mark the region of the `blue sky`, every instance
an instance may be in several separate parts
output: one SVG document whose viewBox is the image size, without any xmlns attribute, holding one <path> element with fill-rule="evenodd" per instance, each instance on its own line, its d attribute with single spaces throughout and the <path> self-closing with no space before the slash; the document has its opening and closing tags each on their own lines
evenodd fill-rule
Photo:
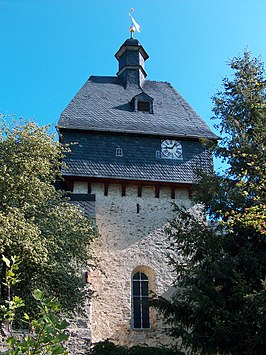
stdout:
<svg viewBox="0 0 266 355">
<path fill-rule="evenodd" d="M 102 0 L 0 0 L 0 112 L 31 118 L 41 124 L 50 124 L 55 125 L 61 112 L 90 75 L 115 75 L 117 71 L 117 62 L 113 55 L 129 35 L 130 20 L 128 14 L 130 7 L 135 9 L 133 15 L 141 27 L 141 33 L 136 35 L 150 56 L 145 68 L 148 74 L 148 79 L 170 82 L 196 110 L 209 125 L 214 125 L 210 120 L 212 104 L 210 97 L 221 87 L 222 78 L 231 73 L 227 64 L 230 58 L 242 54 L 245 49 L 251 51 L 254 56 L 261 56 L 262 61 L 266 61 L 266 0 Z"/>
</svg>

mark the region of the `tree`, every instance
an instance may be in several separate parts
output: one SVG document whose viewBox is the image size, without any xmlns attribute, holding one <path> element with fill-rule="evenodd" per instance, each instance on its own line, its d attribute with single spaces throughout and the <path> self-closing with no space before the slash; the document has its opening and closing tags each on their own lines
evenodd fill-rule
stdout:
<svg viewBox="0 0 266 355">
<path fill-rule="evenodd" d="M 199 220 L 188 210 L 176 208 L 176 218 L 170 222 L 166 232 L 172 243 L 170 261 L 176 271 L 175 292 L 170 302 L 162 298 L 156 302 L 170 327 L 170 333 L 175 337 L 181 337 L 183 346 L 194 352 L 198 351 L 203 354 L 266 354 L 266 239 L 265 226 L 266 217 L 265 182 L 266 173 L 265 158 L 266 126 L 266 82 L 262 63 L 256 59 L 252 59 L 249 53 L 244 53 L 244 57 L 234 58 L 231 62 L 231 67 L 235 72 L 233 79 L 223 79 L 223 91 L 217 93 L 213 99 L 215 118 L 221 119 L 219 126 L 222 137 L 220 144 L 214 148 L 214 153 L 225 160 L 230 165 L 224 175 L 200 173 L 199 183 L 196 187 L 195 200 L 205 205 L 204 210 L 211 220 L 209 224 L 203 219 Z"/>
<path fill-rule="evenodd" d="M 221 177 L 215 176 L 211 181 L 215 188 L 209 191 L 209 187 L 203 184 L 198 188 L 199 193 L 197 197 L 206 204 L 208 212 L 216 218 L 223 218 L 230 217 L 232 223 L 241 219 L 242 223 L 265 234 L 265 194 L 266 172 L 265 153 L 266 131 L 266 88 L 265 75 L 262 63 L 256 58 L 251 59 L 250 53 L 246 52 L 242 58 L 234 58 L 231 63 L 231 68 L 236 71 L 234 80 L 223 79 L 224 90 L 213 97 L 215 118 L 220 122 L 216 127 L 220 130 L 220 134 L 224 137 L 214 153 L 228 163 L 229 167 L 225 175 Z M 217 185 L 222 185 L 219 189 Z"/>
<path fill-rule="evenodd" d="M 85 298 L 88 293 L 81 275 L 81 268 L 87 266 L 91 258 L 89 245 L 95 234 L 92 222 L 88 220 L 80 209 L 69 202 L 62 191 L 56 189 L 55 184 L 60 175 L 62 161 L 66 148 L 54 140 L 54 136 L 49 133 L 48 127 L 39 127 L 33 122 L 20 122 L 7 124 L 2 119 L 0 145 L 0 254 L 4 255 L 9 258 L 13 255 L 18 255 L 21 261 L 20 268 L 21 283 L 15 287 L 15 293 L 25 301 L 30 315 L 34 309 L 31 299 L 31 291 L 37 288 L 41 289 L 51 296 L 56 296 L 65 311 L 81 309 Z M 3 280 L 6 271 L 4 262 L 0 265 L 1 279 Z M 6 299 L 6 289 L 2 284 L 1 293 L 1 299 Z"/>
</svg>

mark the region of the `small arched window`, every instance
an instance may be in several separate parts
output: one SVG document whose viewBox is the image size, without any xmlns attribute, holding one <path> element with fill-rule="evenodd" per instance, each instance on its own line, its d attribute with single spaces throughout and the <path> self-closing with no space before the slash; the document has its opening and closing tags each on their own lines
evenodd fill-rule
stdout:
<svg viewBox="0 0 266 355">
<path fill-rule="evenodd" d="M 118 147 L 117 149 L 116 147 L 116 156 L 121 157 L 123 156 L 123 152 L 122 148 Z"/>
<path fill-rule="evenodd" d="M 161 156 L 161 151 L 158 151 L 157 149 L 156 154 L 156 158 L 158 159 L 159 158 L 160 160 Z"/>
<path fill-rule="evenodd" d="M 147 275 L 143 272 L 137 272 L 133 274 L 132 285 L 132 309 L 133 315 L 132 320 L 133 324 L 133 328 L 137 329 L 141 329 L 150 328 L 149 295 L 149 280 Z"/>
</svg>

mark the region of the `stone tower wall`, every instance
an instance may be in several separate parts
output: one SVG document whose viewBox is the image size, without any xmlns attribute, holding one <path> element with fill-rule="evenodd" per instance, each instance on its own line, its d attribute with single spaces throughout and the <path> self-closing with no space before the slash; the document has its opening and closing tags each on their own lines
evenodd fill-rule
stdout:
<svg viewBox="0 0 266 355">
<path fill-rule="evenodd" d="M 131 316 L 131 280 L 133 271 L 144 271 L 149 277 L 149 288 L 158 295 L 167 296 L 171 295 L 171 284 L 173 280 L 166 256 L 168 242 L 164 234 L 164 228 L 168 220 L 173 217 L 172 206 L 173 201 L 180 206 L 191 207 L 191 202 L 189 198 L 187 189 L 176 189 L 175 200 L 171 199 L 171 193 L 170 188 L 160 188 L 160 198 L 155 197 L 154 187 L 142 187 L 142 197 L 138 197 L 137 186 L 127 186 L 126 191 L 126 196 L 121 196 L 121 185 L 109 185 L 108 196 L 105 196 L 103 184 L 92 184 L 92 192 L 96 197 L 96 223 L 99 230 L 100 236 L 94 243 L 93 248 L 98 261 L 98 268 L 90 274 L 89 281 L 94 291 L 94 296 L 91 303 L 90 316 L 92 339 L 93 343 L 107 339 L 119 344 L 128 346 L 139 345 L 157 346 L 161 344 L 166 344 L 170 341 L 163 332 L 163 326 L 155 310 L 151 310 L 151 329 L 141 330 L 132 329 Z"/>
</svg>

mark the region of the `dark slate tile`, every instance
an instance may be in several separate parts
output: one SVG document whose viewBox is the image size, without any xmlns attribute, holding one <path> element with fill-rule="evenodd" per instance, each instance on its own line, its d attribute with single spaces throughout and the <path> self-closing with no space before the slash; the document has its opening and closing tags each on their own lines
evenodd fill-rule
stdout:
<svg viewBox="0 0 266 355">
<path fill-rule="evenodd" d="M 153 98 L 153 105 L 154 113 L 152 114 L 145 112 L 134 112 L 129 104 L 133 97 L 142 93 L 142 90 L 136 86 L 125 89 L 118 77 L 100 77 L 92 76 L 74 97 L 61 115 L 58 125 L 59 129 L 79 129 L 101 131 L 124 132 L 142 134 L 148 134 L 166 136 L 189 137 L 203 137 L 213 139 L 218 138 L 211 131 L 207 125 L 193 109 L 169 83 L 164 82 L 146 81 L 143 87 L 143 92 Z"/>
</svg>

